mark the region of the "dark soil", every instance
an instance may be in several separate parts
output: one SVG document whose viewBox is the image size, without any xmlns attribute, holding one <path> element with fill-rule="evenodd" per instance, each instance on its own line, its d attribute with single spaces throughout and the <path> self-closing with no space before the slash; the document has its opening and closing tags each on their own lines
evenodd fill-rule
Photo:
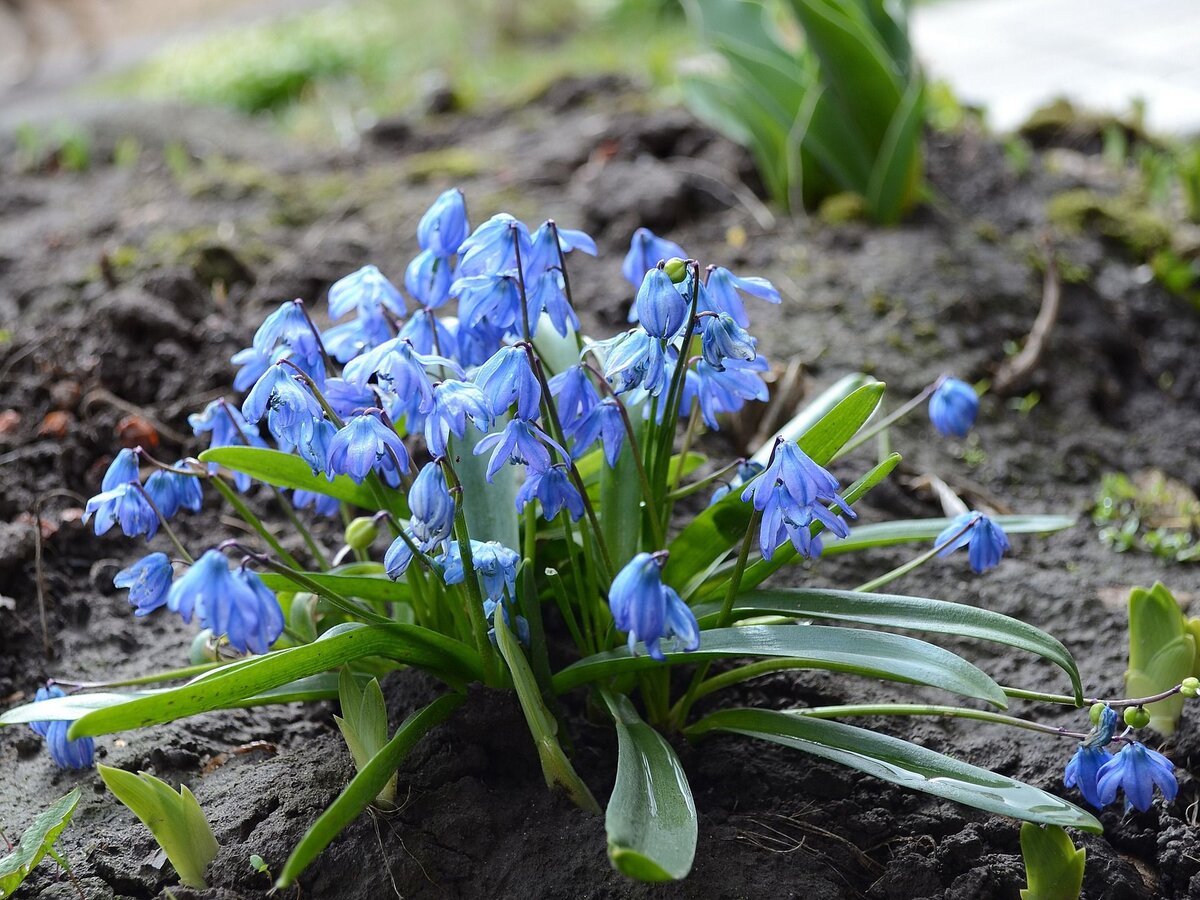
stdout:
<svg viewBox="0 0 1200 900">
<path fill-rule="evenodd" d="M 591 230 L 604 250 L 600 262 L 578 261 L 571 278 L 591 332 L 612 333 L 631 297 L 618 266 L 631 231 L 642 223 L 670 235 L 700 259 L 772 278 L 788 297 L 782 306 L 752 308 L 761 349 L 774 359 L 802 358 L 815 389 L 856 368 L 887 380 L 896 403 L 945 370 L 973 380 L 989 375 L 1030 328 L 1041 298 L 1038 258 L 1048 197 L 1070 187 L 1106 188 L 1111 177 L 1094 161 L 1070 153 L 1036 157 L 1028 174 L 1013 173 L 996 143 L 974 134 L 931 137 L 929 172 L 938 200 L 899 229 L 784 221 L 764 229 L 721 185 L 752 177 L 745 155 L 677 111 L 654 110 L 620 82 L 571 82 L 530 106 L 485 116 L 382 123 L 355 152 L 296 146 L 256 125 L 215 113 L 138 107 L 109 110 L 91 122 L 95 159 L 86 173 L 22 168 L 12 140 L 0 137 L 0 347 L 0 700 L 19 703 L 48 675 L 89 681 L 184 664 L 192 632 L 167 614 L 136 621 L 111 576 L 145 551 L 120 537 L 94 538 L 78 514 L 120 444 L 148 440 L 129 414 L 148 420 L 164 458 L 195 452 L 184 417 L 229 387 L 228 357 L 245 344 L 266 308 L 297 295 L 316 302 L 332 280 L 370 261 L 398 280 L 414 251 L 415 222 L 429 201 L 449 183 L 465 188 L 476 223 L 497 210 Z M 520 713 L 509 696 L 478 690 L 452 719 L 422 741 L 402 770 L 399 812 L 361 817 L 307 872 L 300 896 L 317 898 L 632 897 L 751 898 L 1013 898 L 1024 881 L 1015 825 L 768 745 L 726 737 L 678 747 L 700 809 L 700 845 L 693 874 L 683 884 L 645 888 L 617 877 L 606 860 L 603 824 L 546 791 Z M 1078 515 L 1077 527 L 1048 539 L 1020 538 L 999 569 L 974 578 L 962 557 L 938 562 L 896 584 L 900 591 L 967 602 L 1021 617 L 1058 635 L 1080 660 L 1089 694 L 1121 691 L 1128 588 L 1161 579 L 1189 604 L 1200 598 L 1200 570 L 1106 550 L 1087 517 L 1102 472 L 1155 466 L 1200 488 L 1200 316 L 1148 282 L 1119 252 L 1087 237 L 1056 241 L 1080 281 L 1065 285 L 1063 317 L 1032 385 L 1041 399 L 1023 414 L 991 395 L 969 440 L 943 441 L 917 419 L 893 435 L 908 470 L 861 504 L 862 519 L 941 514 L 910 482 L 928 471 L 998 507 Z M 98 740 L 98 757 L 109 765 L 145 769 L 193 788 L 223 845 L 207 893 L 172 888 L 178 899 L 264 897 L 270 881 L 247 862 L 257 852 L 274 871 L 353 770 L 327 705 L 222 713 Z M 0 731 L 0 827 L 11 837 L 71 785 L 84 785 L 84 800 L 63 842 L 87 898 L 158 897 L 174 880 L 147 832 L 105 792 L 95 774 L 56 772 L 37 737 L 21 726 Z M 1087 898 L 1200 896 L 1195 758 L 1200 754 L 1200 726 L 1188 714 L 1164 749 L 1180 767 L 1180 797 L 1145 814 L 1105 811 L 1106 836 L 1080 838 L 1088 850 Z M 1058 793 L 1072 743 L 959 722 L 875 722 L 871 724 Z M 763 678 L 721 701 L 777 707 L 921 696 L 921 692 L 812 672 Z M 599 798 L 611 790 L 614 736 L 578 699 L 570 711 L 579 769 Z M 1024 655 L 948 641 L 1004 683 L 1065 690 L 1060 673 Z M 897 549 L 781 573 L 780 580 L 850 586 L 906 557 Z M 435 694 L 432 683 L 404 672 L 385 683 L 394 723 Z M 22 897 L 71 898 L 77 890 L 44 863 L 22 889 Z M 181 525 L 197 546 L 228 530 L 213 504 Z M 129 135 L 142 147 L 136 164 L 112 165 L 112 148 Z M 869 460 L 865 453 L 837 469 L 848 480 Z M 1046 720 L 1078 726 L 1081 716 L 1049 709 Z M 742 451 L 726 436 L 713 442 L 722 454 Z"/>
</svg>

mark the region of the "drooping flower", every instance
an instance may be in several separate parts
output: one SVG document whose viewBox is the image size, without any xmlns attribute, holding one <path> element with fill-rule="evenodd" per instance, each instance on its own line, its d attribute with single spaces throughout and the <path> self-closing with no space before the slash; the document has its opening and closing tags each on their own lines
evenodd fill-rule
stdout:
<svg viewBox="0 0 1200 900">
<path fill-rule="evenodd" d="M 328 465 L 328 452 L 332 441 L 337 432 L 336 427 L 326 419 L 322 419 L 315 424 L 312 435 L 309 440 L 299 445 L 295 448 L 303 459 L 308 462 L 314 475 L 327 471 Z"/>
<path fill-rule="evenodd" d="M 406 312 L 406 306 L 402 293 L 373 265 L 367 265 L 340 279 L 331 286 L 328 293 L 328 308 L 331 319 L 337 319 L 356 309 L 360 318 L 382 318 L 381 312 L 384 308 L 402 319 Z"/>
<path fill-rule="evenodd" d="M 480 225 L 458 248 L 459 259 L 458 272 L 460 276 L 491 275 L 517 269 L 517 247 L 523 262 L 529 258 L 531 251 L 531 238 L 527 227 L 510 215 L 501 212 Z"/>
<path fill-rule="evenodd" d="M 180 614 L 185 622 L 191 622 L 193 615 L 198 613 L 202 622 L 206 616 L 205 609 L 214 602 L 221 591 L 233 589 L 229 568 L 223 554 L 214 549 L 209 549 L 170 586 L 166 602 L 169 609 Z"/>
<path fill-rule="evenodd" d="M 761 464 L 753 461 L 744 461 L 736 470 L 733 478 L 727 483 L 723 483 L 715 489 L 709 501 L 709 506 L 714 505 L 728 495 L 734 490 L 747 484 L 764 471 L 766 467 Z"/>
<path fill-rule="evenodd" d="M 417 235 L 419 246 L 423 249 L 445 258 L 453 256 L 466 239 L 469 231 L 465 201 L 462 192 L 455 187 L 441 193 L 418 222 Z"/>
<path fill-rule="evenodd" d="M 978 413 L 979 399 L 973 387 L 965 382 L 951 377 L 944 377 L 930 397 L 928 411 L 931 422 L 942 435 L 962 438 L 966 436 L 975 422 Z"/>
<path fill-rule="evenodd" d="M 400 330 L 398 337 L 410 341 L 417 352 L 426 355 L 435 354 L 454 359 L 458 352 L 456 334 L 429 309 L 420 309 L 415 312 Z"/>
<path fill-rule="evenodd" d="M 636 288 L 642 285 L 646 272 L 655 267 L 659 261 L 675 258 L 686 258 L 687 254 L 678 244 L 657 236 L 647 228 L 638 228 L 633 234 L 629 251 L 623 261 L 622 272 L 625 278 Z"/>
<path fill-rule="evenodd" d="M 482 434 L 490 427 L 491 417 L 487 400 L 475 384 L 462 381 L 450 380 L 435 384 L 432 389 L 429 406 L 425 413 L 423 429 L 428 450 L 435 459 L 446 456 L 448 452 L 448 438 L 452 434 L 461 439 L 465 434 L 468 418 Z"/>
<path fill-rule="evenodd" d="M 589 235 L 582 231 L 557 227 L 553 222 L 548 220 L 536 229 L 531 238 L 531 248 L 528 258 L 523 260 L 527 281 L 549 270 L 559 268 L 561 264 L 559 252 L 566 254 L 578 249 L 591 256 L 597 256 L 597 248 L 595 242 Z M 558 236 L 557 246 L 554 238 L 556 232 Z"/>
<path fill-rule="evenodd" d="M 605 458 L 610 468 L 616 466 L 626 437 L 626 432 L 623 416 L 619 405 L 620 401 L 608 396 L 592 407 L 590 411 L 576 422 L 566 433 L 573 442 L 574 457 L 578 459 L 598 438 L 602 442 Z"/>
<path fill-rule="evenodd" d="M 395 430 L 382 422 L 377 409 L 351 419 L 335 434 L 329 444 L 325 467 L 331 481 L 336 474 L 346 474 L 359 484 L 388 456 L 402 471 L 407 472 L 409 465 L 409 457 L 403 442 Z"/>
<path fill-rule="evenodd" d="M 209 449 L 228 446 L 250 446 L 263 448 L 267 446 L 257 427 L 248 423 L 237 408 L 222 398 L 209 403 L 201 413 L 189 415 L 188 422 L 196 436 L 210 432 Z M 235 474 L 235 483 L 241 492 L 248 490 L 252 482 L 250 476 L 240 472 Z M 215 474 L 219 468 L 217 464 L 211 462 L 208 467 L 210 474 Z"/>
<path fill-rule="evenodd" d="M 163 553 L 157 552 L 149 555 L 119 572 L 113 579 L 114 586 L 129 590 L 128 600 L 135 609 L 135 616 L 144 616 L 164 605 L 173 579 L 173 570 L 169 558 Z"/>
<path fill-rule="evenodd" d="M 397 536 L 387 550 L 384 557 L 384 566 L 386 575 L 393 580 L 399 579 L 407 570 L 414 556 L 410 543 L 415 543 L 415 538 L 410 529 L 405 529 L 407 540 L 401 536 Z"/>
<path fill-rule="evenodd" d="M 657 396 L 667 387 L 665 360 L 661 341 L 639 328 L 630 331 L 610 341 L 602 342 L 608 351 L 605 357 L 604 376 L 616 393 L 623 393 L 641 387 L 649 394 Z"/>
<path fill-rule="evenodd" d="M 156 534 L 159 526 L 159 519 L 136 484 L 132 482 L 118 485 L 89 499 L 85 507 L 84 516 L 85 523 L 94 516 L 94 533 L 102 536 L 116 524 L 120 526 L 122 533 L 129 537 L 145 534 L 148 541 Z"/>
<path fill-rule="evenodd" d="M 422 466 L 408 493 L 408 501 L 411 514 L 411 531 L 414 539 L 424 551 L 428 551 L 449 537 L 452 531 L 456 505 L 453 497 L 448 489 L 443 470 L 435 461 Z"/>
<path fill-rule="evenodd" d="M 483 542 L 472 540 L 470 546 L 473 568 L 480 578 L 486 598 L 498 602 L 505 597 L 505 590 L 511 598 L 516 596 L 516 570 L 521 558 L 516 552 L 495 541 Z M 464 565 L 458 541 L 451 541 L 448 546 L 446 554 L 440 560 L 443 567 L 443 576 L 447 585 L 464 583 L 465 578 Z"/>
<path fill-rule="evenodd" d="M 1010 548 L 1010 543 L 1003 529 L 988 517 L 978 512 L 967 512 L 955 517 L 935 540 L 935 546 L 949 542 L 939 553 L 939 557 L 946 557 L 963 546 L 967 546 L 970 566 L 978 575 L 999 564 L 1002 557 Z"/>
<path fill-rule="evenodd" d="M 526 280 L 526 286 L 531 326 L 531 336 L 535 336 L 543 313 L 547 315 L 558 334 L 564 338 L 570 330 L 578 331 L 580 325 L 577 315 L 571 306 L 566 293 L 565 281 L 561 272 L 556 269 L 548 269 L 540 274 Z"/>
<path fill-rule="evenodd" d="M 692 611 L 672 588 L 662 583 L 660 571 L 660 556 L 644 552 L 636 555 L 615 577 L 609 591 L 609 603 L 615 626 L 620 630 L 628 632 L 628 646 L 632 653 L 639 641 L 643 641 L 650 656 L 659 661 L 666 659 L 659 642 L 666 638 L 675 637 L 687 652 L 697 650 L 700 641 L 698 624 Z"/>
<path fill-rule="evenodd" d="M 211 629 L 214 635 L 227 637 L 231 646 L 241 652 L 265 653 L 282 632 L 284 624 L 282 612 L 274 595 L 253 572 L 242 568 L 235 573 L 230 571 L 225 556 L 215 549 L 207 551 L 182 575 L 173 583 L 167 594 L 167 607 L 176 612 L 188 623 L 195 614 L 203 627 Z"/>
<path fill-rule="evenodd" d="M 636 297 L 635 304 L 639 323 L 647 333 L 656 338 L 669 340 L 677 334 L 687 318 L 689 310 L 688 301 L 683 298 L 666 272 L 656 266 L 646 272 Z"/>
<path fill-rule="evenodd" d="M 1178 791 L 1178 784 L 1173 764 L 1168 758 L 1138 742 L 1129 742 L 1111 759 L 1103 763 L 1098 772 L 1097 781 L 1098 796 L 1103 806 L 1115 800 L 1119 790 L 1125 792 L 1126 808 L 1131 806 L 1143 812 L 1148 810 L 1153 800 L 1154 786 L 1158 787 L 1167 803 L 1173 801 Z"/>
<path fill-rule="evenodd" d="M 321 364 L 321 346 L 318 336 L 304 311 L 303 302 L 298 299 L 283 303 L 278 309 L 266 317 L 254 335 L 252 346 L 261 356 L 270 356 L 281 342 L 285 344 L 299 361 L 304 359 L 310 366 Z"/>
<path fill-rule="evenodd" d="M 284 363 L 275 363 L 256 383 L 243 402 L 242 413 L 248 423 L 256 423 L 266 415 L 268 431 L 278 440 L 291 445 L 306 443 L 311 439 L 316 424 L 325 415 L 315 396 L 297 380 L 298 376 Z"/>
<path fill-rule="evenodd" d="M 575 422 L 585 415 L 600 401 L 600 397 L 585 368 L 579 364 L 568 367 L 548 380 L 548 385 L 551 394 L 556 400 L 556 409 L 564 430 L 569 431 Z"/>
<path fill-rule="evenodd" d="M 766 401 L 769 395 L 767 386 L 760 374 L 768 369 L 768 361 L 761 355 L 747 362 L 727 358 L 723 370 L 717 370 L 701 359 L 685 377 L 681 411 L 690 410 L 693 401 L 698 399 L 703 419 L 708 427 L 714 430 L 719 430 L 718 415 L 737 412 L 750 400 Z"/>
<path fill-rule="evenodd" d="M 1064 785 L 1069 788 L 1078 787 L 1085 800 L 1095 808 L 1099 809 L 1106 805 L 1101 801 L 1097 781 L 1100 770 L 1109 760 L 1113 759 L 1113 754 L 1102 746 L 1087 747 L 1081 744 L 1065 767 L 1064 774 Z"/>
<path fill-rule="evenodd" d="M 545 471 L 552 462 L 547 445 L 554 448 L 563 459 L 569 458 L 567 452 L 548 435 L 534 424 L 521 419 L 513 419 L 502 431 L 486 435 L 475 447 L 474 454 L 478 456 L 493 449 L 486 472 L 486 478 L 490 482 L 505 463 L 527 465 L 533 473 Z"/>
<path fill-rule="evenodd" d="M 415 408 L 424 408 L 431 402 L 432 380 L 427 370 L 434 368 L 461 378 L 465 376 L 460 366 L 445 356 L 419 353 L 410 341 L 398 337 L 387 341 L 347 363 L 343 371 L 343 378 L 351 384 L 361 388 L 366 386 L 372 376 Z"/>
<path fill-rule="evenodd" d="M 203 502 L 203 495 L 198 477 L 178 470 L 185 470 L 187 463 L 183 460 L 177 460 L 172 471 L 157 469 L 147 479 L 145 487 L 146 491 L 164 518 L 170 519 L 182 508 L 196 513 L 201 509 Z"/>
<path fill-rule="evenodd" d="M 726 360 L 752 361 L 756 356 L 756 340 L 727 313 L 722 313 L 715 315 L 707 315 L 701 318 L 702 348 L 703 360 L 716 371 L 724 371 Z"/>
<path fill-rule="evenodd" d="M 71 722 L 66 720 L 31 721 L 30 729 L 46 739 L 47 748 L 53 761 L 58 767 L 66 769 L 87 769 L 92 767 L 94 760 L 94 740 L 88 737 L 71 740 L 67 737 Z M 47 700 L 66 696 L 64 692 L 55 685 L 38 689 L 35 695 L 35 702 L 42 702 Z"/>
<path fill-rule="evenodd" d="M 233 385 L 235 391 L 242 392 L 250 388 L 279 357 L 281 351 L 277 350 L 270 353 L 261 353 L 253 345 L 231 356 L 230 363 L 240 367 L 234 378 Z M 281 353 L 287 353 L 286 349 Z"/>
<path fill-rule="evenodd" d="M 458 362 L 467 367 L 482 365 L 502 344 L 506 331 L 488 320 L 484 319 L 474 325 L 470 325 L 458 319 L 447 325 L 454 324 Z"/>
<path fill-rule="evenodd" d="M 378 310 L 366 311 L 360 310 L 359 315 L 349 321 L 331 328 L 325 332 L 324 341 L 328 353 L 339 362 L 345 363 L 392 338 L 392 330 L 385 316 Z"/>
<path fill-rule="evenodd" d="M 712 267 L 705 285 L 704 300 L 700 308 L 730 315 L 739 326 L 746 328 L 749 323 L 739 292 L 747 294 L 774 304 L 780 304 L 782 299 L 777 289 L 766 279 L 759 277 L 739 277 L 723 267 Z"/>
<path fill-rule="evenodd" d="M 1112 740 L 1120 720 L 1120 716 L 1112 706 L 1105 705 L 1101 711 L 1097 721 L 1086 738 L 1081 742 L 1084 747 L 1103 747 L 1109 744 Z"/>
<path fill-rule="evenodd" d="M 565 465 L 557 464 L 551 466 L 543 472 L 531 471 L 516 496 L 516 507 L 519 512 L 525 509 L 525 505 L 536 498 L 541 503 L 544 518 L 549 521 L 557 517 L 565 506 L 573 522 L 578 520 L 584 515 L 584 505 L 582 497 L 568 475 Z"/>
<path fill-rule="evenodd" d="M 430 309 L 439 307 L 445 304 L 449 298 L 452 279 L 452 269 L 450 260 L 436 254 L 430 250 L 422 250 L 407 266 L 405 274 L 405 286 L 409 293 L 423 306 Z"/>
<path fill-rule="evenodd" d="M 494 326 L 506 331 L 516 329 L 522 321 L 520 285 L 516 276 L 510 272 L 497 273 L 458 278 L 451 286 L 451 295 L 459 299 L 459 319 L 469 327 L 473 328 L 485 320 Z"/>
<path fill-rule="evenodd" d="M 489 411 L 495 416 L 502 416 L 516 402 L 517 408 L 516 416 L 531 421 L 538 417 L 542 393 L 540 383 L 531 366 L 528 353 L 523 347 L 512 346 L 502 348 L 472 374 L 472 379 L 488 402 Z"/>
</svg>

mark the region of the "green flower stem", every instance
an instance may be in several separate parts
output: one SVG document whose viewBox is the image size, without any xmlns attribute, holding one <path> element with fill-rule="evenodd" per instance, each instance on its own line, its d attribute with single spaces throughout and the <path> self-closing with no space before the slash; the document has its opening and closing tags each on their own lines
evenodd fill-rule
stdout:
<svg viewBox="0 0 1200 900">
<path fill-rule="evenodd" d="M 552 594 L 568 629 L 577 646 L 583 654 L 588 655 L 594 654 L 597 650 L 593 643 L 585 639 L 580 627 L 573 607 L 566 593 L 566 587 L 561 575 L 556 569 L 546 569 L 547 576 L 549 580 Z"/>
<path fill-rule="evenodd" d="M 550 219 L 547 223 L 553 232 L 559 261 L 559 268 L 563 277 L 565 294 L 569 305 L 574 309 L 574 303 L 566 259 L 559 237 L 558 226 L 554 220 Z M 583 338 L 576 329 L 575 334 L 578 349 L 583 350 Z"/>
<path fill-rule="evenodd" d="M 1120 708 L 1144 706 L 1173 697 L 1180 692 L 1182 685 L 1178 685 L 1153 695 L 1137 698 L 1114 699 L 1094 698 L 1084 698 L 1080 705 L 1073 696 L 1040 692 L 1004 686 L 1000 687 L 1007 696 L 1017 699 L 1066 705 L 1074 707 L 1102 703 L 1115 708 Z"/>
<path fill-rule="evenodd" d="M 665 497 L 669 464 L 674 436 L 677 426 L 693 333 L 698 317 L 698 305 L 700 272 L 698 262 L 689 259 L 688 265 L 693 271 L 694 283 L 687 322 L 683 333 L 684 337 L 668 391 L 662 429 L 662 440 L 655 445 L 655 456 L 652 471 L 655 482 L 663 485 Z M 659 506 L 661 511 L 666 507 L 665 502 Z M 664 521 L 663 528 L 670 524 Z"/>
<path fill-rule="evenodd" d="M 131 482 L 154 512 L 162 528 L 184 560 L 190 564 L 195 561 L 186 549 L 153 499 L 143 485 L 139 481 Z"/>
<path fill-rule="evenodd" d="M 926 387 L 909 401 L 877 423 L 860 432 L 832 456 L 830 463 L 852 451 L 875 435 L 883 431 L 915 409 L 934 392 L 940 383 L 941 378 Z"/>
<path fill-rule="evenodd" d="M 884 574 L 853 589 L 860 592 L 873 592 L 931 560 L 939 553 L 975 526 L 977 519 L 973 518 L 948 538 L 915 558 Z"/>
<path fill-rule="evenodd" d="M 136 686 L 159 683 L 172 680 L 186 680 L 227 663 L 218 661 L 198 664 L 137 677 L 109 681 L 87 682 L 79 682 L 55 679 L 55 683 L 60 686 L 81 690 L 91 690 L 115 687 Z"/>
<path fill-rule="evenodd" d="M 574 526 L 569 515 L 563 520 L 568 553 L 570 557 L 570 567 L 575 586 L 576 598 L 586 635 L 586 645 L 577 641 L 577 645 L 582 647 L 586 646 L 588 654 L 597 652 L 600 648 L 591 608 L 595 592 L 589 590 L 589 586 L 594 584 L 596 570 L 592 559 L 591 550 L 586 533 L 582 535 L 577 549 Z M 577 554 L 582 555 L 582 562 L 576 562 Z M 581 571 L 588 577 L 585 584 L 584 576 Z M 561 575 L 558 580 L 562 582 Z"/>
<path fill-rule="evenodd" d="M 328 558 L 317 543 L 309 530 L 298 517 L 291 502 L 278 487 L 272 486 L 273 490 L 284 513 L 292 525 L 301 536 L 321 571 L 326 571 L 331 567 Z"/>
<path fill-rule="evenodd" d="M 703 490 L 716 482 L 720 481 L 746 462 L 745 458 L 739 458 L 698 481 L 685 485 L 674 490 L 668 495 L 669 499 L 676 500 L 681 499 Z"/>
<path fill-rule="evenodd" d="M 234 489 L 230 487 L 218 474 L 210 479 L 211 483 L 237 513 L 268 545 L 279 558 L 293 569 L 298 570 L 303 568 L 300 564 L 280 543 L 277 539 L 251 510 Z"/>
</svg>

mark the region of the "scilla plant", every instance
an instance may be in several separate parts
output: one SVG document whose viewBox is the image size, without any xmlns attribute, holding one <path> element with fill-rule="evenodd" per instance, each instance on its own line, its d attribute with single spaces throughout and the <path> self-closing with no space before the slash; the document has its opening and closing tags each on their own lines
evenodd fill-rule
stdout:
<svg viewBox="0 0 1200 900">
<path fill-rule="evenodd" d="M 138 691 L 91 688 L 6 712 L 2 722 L 57 722 L 63 744 L 219 709 L 338 696 L 357 774 L 279 868 L 278 885 L 287 886 L 368 803 L 390 803 L 397 769 L 416 740 L 455 712 L 473 682 L 516 692 L 546 777 L 586 810 L 601 808 L 560 742 L 564 704 L 587 691 L 616 727 L 620 757 L 606 816 L 610 858 L 618 870 L 640 880 L 682 879 L 693 865 L 698 821 L 687 780 L 665 731 L 694 740 L 725 731 L 780 743 L 911 788 L 1026 821 L 1099 830 L 1095 817 L 1050 793 L 900 739 L 832 719 L 898 714 L 965 717 L 1084 739 L 1089 752 L 1075 783 L 1103 797 L 1141 776 L 1096 774 L 1103 746 L 1126 736 L 1075 733 L 1004 713 L 1011 697 L 1083 705 L 1078 666 L 1061 642 L 1023 622 L 973 606 L 881 593 L 878 588 L 934 557 L 964 547 L 976 572 L 999 564 L 1011 533 L 1051 531 L 1071 524 L 1063 517 L 999 517 L 963 509 L 952 518 L 855 525 L 854 505 L 898 464 L 893 453 L 844 487 L 825 466 L 927 400 L 933 425 L 946 436 L 966 435 L 979 408 L 971 385 L 944 377 L 887 416 L 875 417 L 885 386 L 865 376 L 849 375 L 818 397 L 750 459 L 709 463 L 696 450 L 724 415 L 768 394 L 742 295 L 780 302 L 769 282 L 698 263 L 647 230 L 636 234 L 622 271 L 637 289 L 632 329 L 601 341 L 579 335 L 567 258 L 596 250 L 589 236 L 548 221 L 535 229 L 500 213 L 470 232 L 463 196 L 452 189 L 438 198 L 417 227 L 421 248 L 403 282 L 419 308 L 370 265 L 332 285 L 328 314 L 348 321 L 321 330 L 300 301 L 286 302 L 268 316 L 236 363 L 243 401 L 216 400 L 190 421 L 211 446 L 197 457 L 164 464 L 143 450 L 120 451 L 87 509 L 97 530 L 166 538 L 169 552 L 154 552 L 116 577 L 139 616 L 164 608 L 201 623 L 207 662 L 137 680 Z M 698 715 L 715 693 L 783 669 L 813 669 L 934 689 L 964 700 L 964 706 L 876 703 L 784 711 L 729 707 Z M 909 542 L 933 542 L 918 556 L 854 589 L 761 587 L 779 569 L 818 556 Z M 1062 695 L 1005 687 L 949 649 L 887 628 L 977 639 L 1040 655 L 1062 669 L 1071 691 Z M 445 684 L 445 695 L 409 716 L 390 737 L 376 676 L 403 667 L 421 668 Z M 181 509 L 199 510 L 205 487 L 221 496 L 254 534 L 188 548 L 170 525 Z M 245 495 L 255 484 L 282 508 L 283 524 L 263 522 Z M 335 548 L 308 527 L 320 515 L 345 518 L 344 540 Z M 184 677 L 183 685 L 149 690 L 145 685 Z M 707 507 L 687 497 L 711 493 Z"/>
</svg>

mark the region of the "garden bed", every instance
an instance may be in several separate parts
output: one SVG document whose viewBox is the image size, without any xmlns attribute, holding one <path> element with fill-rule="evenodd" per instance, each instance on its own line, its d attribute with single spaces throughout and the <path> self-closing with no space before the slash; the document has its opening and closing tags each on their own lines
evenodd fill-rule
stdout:
<svg viewBox="0 0 1200 900">
<path fill-rule="evenodd" d="M 988 377 L 1030 327 L 1041 303 L 1043 242 L 1049 236 L 1064 262 L 1063 314 L 1022 405 L 986 395 L 977 429 L 967 441 L 944 441 L 916 419 L 892 435 L 906 468 L 859 506 L 862 519 L 941 514 L 910 482 L 929 471 L 979 499 L 1023 512 L 1072 513 L 1079 524 L 1048 539 L 1021 537 L 999 568 L 976 578 L 960 558 L 938 561 L 896 583 L 896 591 L 970 603 L 1022 618 L 1058 636 L 1079 660 L 1088 694 L 1119 694 L 1125 657 L 1127 590 L 1162 579 L 1182 601 L 1200 599 L 1200 570 L 1105 549 L 1088 517 L 1102 473 L 1156 467 L 1200 487 L 1200 317 L 1097 238 L 1052 236 L 1044 212 L 1049 197 L 1071 188 L 1110 189 L 1113 176 L 1092 158 L 1061 152 L 1037 156 L 1019 173 L 997 143 L 971 132 L 931 136 L 928 171 L 936 200 L 898 229 L 765 219 L 729 189 L 753 171 L 743 153 L 678 111 L 653 109 L 623 82 L 602 79 L 561 83 L 534 104 L 489 115 L 380 123 L 355 152 L 298 147 L 256 125 L 217 114 L 130 106 L 82 124 L 93 139 L 85 172 L 23 165 L 10 139 L 0 137 L 0 321 L 9 331 L 0 366 L 0 701 L 15 705 L 49 676 L 95 681 L 184 664 L 193 632 L 165 613 L 136 621 L 111 576 L 142 554 L 130 541 L 94 537 L 78 516 L 122 438 L 145 443 L 151 427 L 163 458 L 197 453 L 185 416 L 229 388 L 228 357 L 245 345 L 265 309 L 296 295 L 317 302 L 330 282 L 370 261 L 397 280 L 415 250 L 415 221 L 445 185 L 465 188 L 474 224 L 496 211 L 590 230 L 601 246 L 600 260 L 573 261 L 572 282 L 587 331 L 607 335 L 619 328 L 632 295 L 618 268 L 632 229 L 644 224 L 677 241 L 700 260 L 771 278 L 786 296 L 782 306 L 754 309 L 759 349 L 773 360 L 801 359 L 814 389 L 859 369 L 886 381 L 894 405 L 945 371 L 972 380 Z M 600 897 L 1011 898 L 1024 882 L 1015 823 L 904 790 L 779 747 L 724 736 L 678 748 L 700 811 L 700 845 L 690 879 L 664 888 L 632 884 L 609 868 L 601 824 L 545 789 L 522 716 L 512 697 L 478 689 L 453 719 L 424 738 L 401 771 L 398 812 L 360 817 L 302 877 L 305 898 Z M 354 771 L 327 704 L 220 713 L 97 740 L 101 761 L 191 785 L 223 845 L 207 893 L 173 888 L 176 897 L 264 897 L 270 881 L 248 863 L 258 853 L 276 873 L 292 846 Z M 106 793 L 94 772 L 58 772 L 27 728 L 0 729 L 0 827 L 13 838 L 40 808 L 78 783 L 86 793 L 63 843 L 86 897 L 156 897 L 174 878 L 146 830 Z M 1105 837 L 1088 836 L 1087 898 L 1186 897 L 1200 893 L 1195 805 L 1200 793 L 1187 765 L 1200 749 L 1200 728 L 1191 710 L 1164 749 L 1180 768 L 1179 798 L 1144 814 L 1104 811 Z M 964 721 L 890 720 L 871 725 L 1058 793 L 1073 743 Z M 738 700 L 774 708 L 920 696 L 923 692 L 817 673 L 781 673 L 745 685 Z M 577 695 L 568 709 L 580 772 L 599 798 L 611 790 L 614 735 Z M 948 642 L 1002 683 L 1065 689 L 1061 674 L 1035 657 Z M 906 548 L 784 570 L 779 583 L 854 585 L 906 558 Z M 434 695 L 423 675 L 396 673 L 384 685 L 394 724 Z M 24 885 L 21 897 L 77 896 L 47 862 Z M 212 503 L 178 525 L 196 543 L 226 529 Z M 1053 708 L 1044 719 L 1078 726 L 1081 716 Z M 744 452 L 728 434 L 712 448 L 728 455 Z"/>
</svg>

